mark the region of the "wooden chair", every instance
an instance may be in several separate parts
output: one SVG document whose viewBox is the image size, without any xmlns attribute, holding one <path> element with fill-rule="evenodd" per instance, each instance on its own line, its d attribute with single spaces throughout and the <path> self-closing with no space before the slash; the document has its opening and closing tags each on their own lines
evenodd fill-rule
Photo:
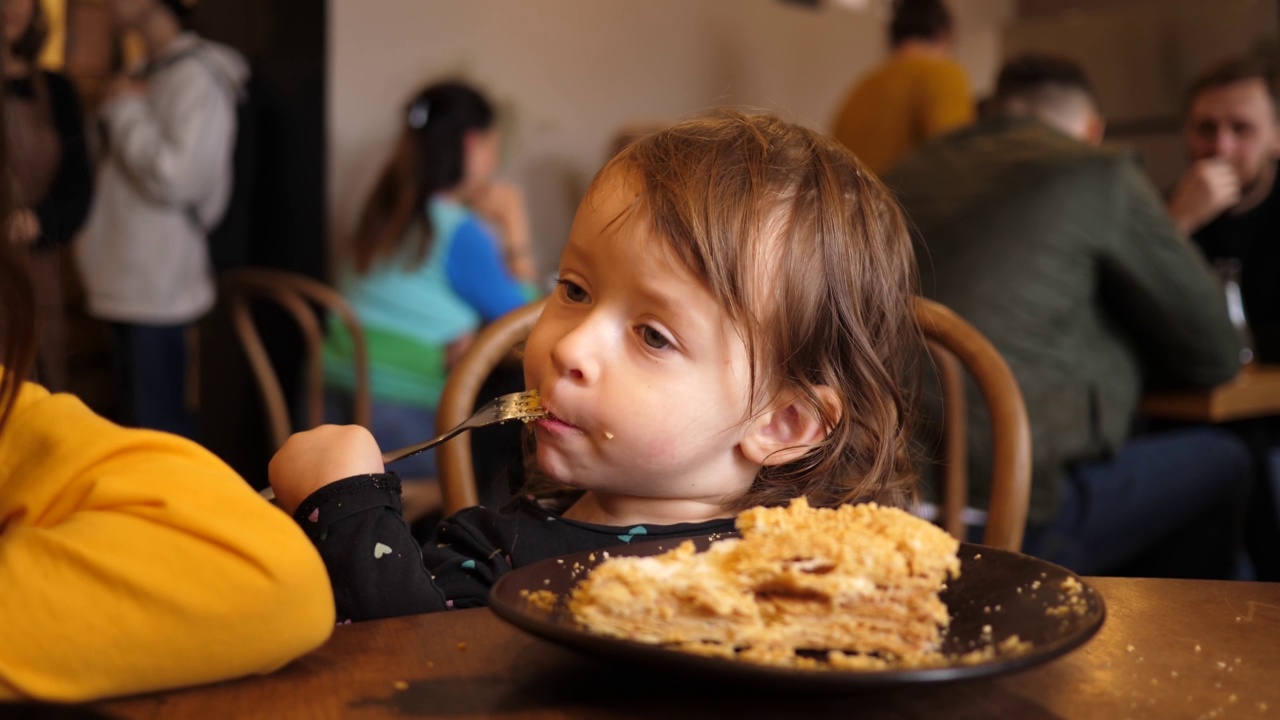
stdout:
<svg viewBox="0 0 1280 720">
<path fill-rule="evenodd" d="M 261 268 L 240 268 L 224 273 L 221 283 L 233 324 L 262 396 L 273 448 L 279 448 L 294 431 L 316 427 L 324 422 L 323 329 L 313 306 L 320 306 L 340 319 L 353 342 L 355 382 L 352 421 L 367 428 L 371 427 L 372 409 L 366 340 L 361 323 L 343 296 L 333 288 L 317 280 L 290 272 Z M 305 392 L 305 419 L 295 428 L 285 396 L 253 318 L 251 307 L 255 300 L 271 301 L 292 316 L 303 337 L 306 353 Z M 402 487 L 403 514 L 407 521 L 416 522 L 441 508 L 441 489 L 435 478 L 405 478 Z M 269 488 L 263 491 L 264 496 L 274 497 Z"/>
<path fill-rule="evenodd" d="M 1029 506 L 1031 475 L 1031 436 L 1024 400 L 1015 378 L 999 352 L 977 329 L 951 310 L 934 301 L 916 298 L 916 314 L 939 372 L 942 390 L 944 412 L 942 441 L 944 466 L 942 524 L 955 537 L 965 540 L 967 527 L 963 514 L 968 496 L 966 402 L 962 365 L 973 376 L 988 408 L 991 420 L 993 472 L 991 496 L 983 544 L 1015 551 L 1020 550 Z"/>
<path fill-rule="evenodd" d="M 944 423 L 946 467 L 944 526 L 959 538 L 966 531 L 961 513 L 967 497 L 967 460 L 964 405 L 964 387 L 961 364 L 973 374 L 990 408 L 993 426 L 994 473 L 992 497 L 984 544 L 1015 550 L 1020 548 L 1028 509 L 1031 465 L 1030 432 L 1021 392 L 1007 364 L 987 339 L 962 318 L 940 304 L 921 298 L 916 300 L 916 315 L 942 373 L 947 414 Z M 453 370 L 447 382 L 437 416 L 439 427 L 452 427 L 470 416 L 476 405 L 476 394 L 490 372 L 530 331 L 542 309 L 542 301 L 514 311 L 485 328 Z M 454 440 L 436 449 L 446 515 L 478 503 L 471 444 Z"/>
<path fill-rule="evenodd" d="M 348 302 L 333 288 L 317 280 L 290 272 L 261 268 L 239 268 L 224 273 L 221 284 L 234 327 L 262 397 L 273 448 L 279 448 L 295 430 L 314 427 L 323 423 L 324 387 L 322 348 L 324 332 L 313 306 L 320 306 L 341 319 L 355 346 L 354 422 L 369 428 L 371 420 L 371 400 L 368 382 L 368 361 L 363 330 Z M 302 334 L 306 351 L 305 395 L 306 418 L 302 428 L 295 428 L 288 403 L 253 317 L 251 304 L 256 300 L 271 301 L 290 315 Z"/>
<path fill-rule="evenodd" d="M 513 311 L 491 323 L 480 331 L 461 359 L 451 368 L 437 412 L 437 428 L 451 428 L 469 418 L 475 410 L 477 395 L 492 371 L 520 343 L 526 339 L 542 310 L 545 300 L 540 300 Z M 436 448 L 437 465 L 440 477 L 445 516 L 479 503 L 472 451 L 468 432 Z"/>
</svg>

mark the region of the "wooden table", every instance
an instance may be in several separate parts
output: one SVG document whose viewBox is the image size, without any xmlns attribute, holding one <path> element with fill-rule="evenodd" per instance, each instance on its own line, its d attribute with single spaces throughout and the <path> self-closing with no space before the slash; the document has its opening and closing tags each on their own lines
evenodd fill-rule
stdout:
<svg viewBox="0 0 1280 720">
<path fill-rule="evenodd" d="M 1280 584 L 1144 579 L 1091 578 L 1109 608 L 1106 624 L 1090 642 L 1059 660 L 1014 675 L 952 684 L 840 695 L 794 695 L 748 687 L 732 687 L 675 679 L 589 658 L 522 633 L 483 609 L 394 619 L 339 627 L 326 646 L 270 676 L 96 705 L 90 709 L 113 717 L 137 719 L 194 718 L 482 718 L 749 718 L 1087 718 L 1280 718 Z"/>
<path fill-rule="evenodd" d="M 1152 393 L 1143 397 L 1140 408 L 1142 414 L 1153 418 L 1194 422 L 1218 423 L 1280 414 L 1280 365 L 1251 366 L 1244 367 L 1236 378 L 1222 385 L 1207 390 L 1189 390 Z"/>
</svg>

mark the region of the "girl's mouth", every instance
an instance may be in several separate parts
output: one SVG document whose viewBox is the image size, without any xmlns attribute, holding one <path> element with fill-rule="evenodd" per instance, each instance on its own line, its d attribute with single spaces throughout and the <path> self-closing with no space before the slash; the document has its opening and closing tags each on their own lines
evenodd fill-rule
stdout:
<svg viewBox="0 0 1280 720">
<path fill-rule="evenodd" d="M 567 432 L 572 431 L 581 432 L 581 429 L 575 425 L 559 417 L 548 408 L 544 407 L 547 411 L 546 415 L 536 420 L 535 423 L 539 428 L 554 432 Z"/>
</svg>

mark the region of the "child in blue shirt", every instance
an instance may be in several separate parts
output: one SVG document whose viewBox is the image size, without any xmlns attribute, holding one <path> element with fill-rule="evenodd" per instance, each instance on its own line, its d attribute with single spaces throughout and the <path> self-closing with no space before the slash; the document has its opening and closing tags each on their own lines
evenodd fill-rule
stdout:
<svg viewBox="0 0 1280 720">
<path fill-rule="evenodd" d="M 520 194 L 511 187 L 493 180 L 500 151 L 493 107 L 479 91 L 459 82 L 440 82 L 421 90 L 405 108 L 402 134 L 363 211 L 348 264 L 337 283 L 362 324 L 366 340 L 373 407 L 372 430 L 379 443 L 388 448 L 410 445 L 434 434 L 435 413 L 451 361 L 479 327 L 533 299 L 528 224 Z M 350 421 L 355 378 L 353 341 L 340 321 L 333 317 L 326 334 L 325 371 L 329 393 L 327 415 L 331 421 Z M 408 457 L 399 469 L 406 477 L 429 478 L 436 476 L 433 452 Z"/>
</svg>

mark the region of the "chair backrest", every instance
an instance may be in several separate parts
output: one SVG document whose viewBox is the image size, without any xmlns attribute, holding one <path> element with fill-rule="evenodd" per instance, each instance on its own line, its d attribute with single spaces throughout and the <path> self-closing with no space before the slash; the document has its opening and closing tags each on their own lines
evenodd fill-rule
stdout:
<svg viewBox="0 0 1280 720">
<path fill-rule="evenodd" d="M 965 529 L 961 512 L 967 498 L 967 486 L 964 387 L 961 364 L 973 375 L 989 407 L 993 426 L 994 475 L 984 544 L 1014 550 L 1020 549 L 1029 503 L 1031 464 L 1030 430 L 1022 394 L 1010 369 L 991 343 L 966 321 L 936 302 L 920 298 L 916 300 L 915 313 L 942 373 L 946 417 L 944 427 L 947 465 L 945 527 L 960 538 Z M 526 338 L 542 310 L 543 302 L 536 302 L 512 312 L 483 329 L 462 359 L 451 370 L 437 414 L 438 427 L 451 427 L 465 420 L 474 412 L 480 387 L 499 362 L 517 345 Z M 455 439 L 436 449 L 446 515 L 476 504 L 478 499 L 470 442 Z"/>
<path fill-rule="evenodd" d="M 965 387 L 961 365 L 973 376 L 987 406 L 991 420 L 993 472 L 990 501 L 983 544 L 1015 551 L 1020 550 L 1029 506 L 1031 475 L 1031 434 L 1023 396 L 1012 372 L 998 351 L 977 329 L 951 310 L 934 301 L 916 298 L 916 314 L 939 372 L 944 406 L 943 433 L 944 487 L 943 526 L 958 539 L 965 539 L 966 524 L 963 515 L 968 493 Z"/>
<path fill-rule="evenodd" d="M 515 310 L 489 324 L 479 332 L 465 354 L 450 370 L 436 415 L 437 428 L 451 428 L 470 417 L 475 410 L 477 396 L 486 379 L 502 360 L 520 343 L 526 339 L 542 310 L 545 300 L 540 300 Z M 479 503 L 469 432 L 459 437 L 436 448 L 437 467 L 440 478 L 445 516 Z"/>
<path fill-rule="evenodd" d="M 315 427 L 323 422 L 324 382 L 322 349 L 324 333 L 314 306 L 319 306 L 340 318 L 353 341 L 356 382 L 353 415 L 354 423 L 370 427 L 371 405 L 368 383 L 368 360 L 363 330 L 352 308 L 335 289 L 315 279 L 286 271 L 247 267 L 226 271 L 221 278 L 221 291 L 227 303 L 235 330 L 261 393 L 274 448 L 279 448 L 295 429 L 285 395 L 253 317 L 252 304 L 256 299 L 270 301 L 288 313 L 296 323 L 304 340 L 306 352 L 306 428 Z"/>
</svg>

